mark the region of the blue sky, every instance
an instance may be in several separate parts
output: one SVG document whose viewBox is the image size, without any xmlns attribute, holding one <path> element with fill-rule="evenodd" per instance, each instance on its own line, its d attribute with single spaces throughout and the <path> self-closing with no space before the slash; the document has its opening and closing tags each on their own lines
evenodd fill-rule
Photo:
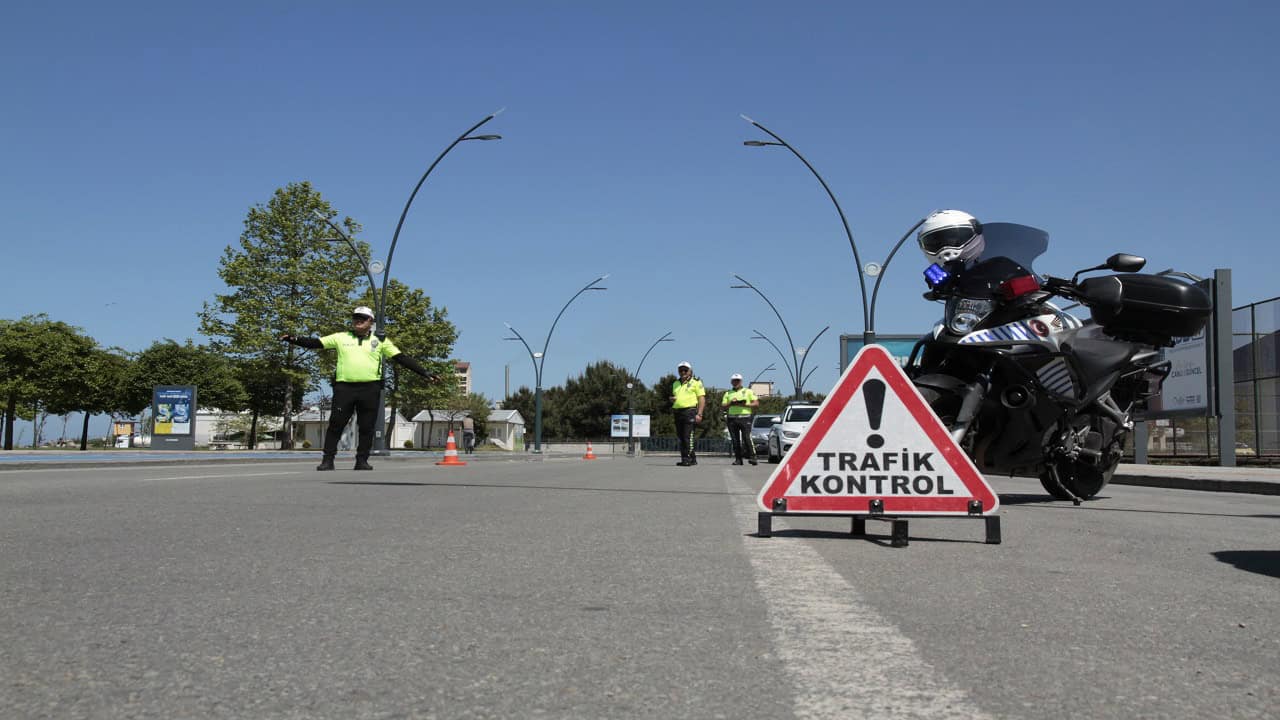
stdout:
<svg viewBox="0 0 1280 720">
<path fill-rule="evenodd" d="M 101 343 L 139 351 L 159 338 L 196 339 L 199 305 L 224 288 L 215 271 L 223 249 L 237 241 L 247 209 L 291 181 L 310 180 L 339 211 L 360 221 L 377 258 L 384 257 L 405 199 L 428 164 L 459 133 L 499 107 L 507 110 L 484 128 L 503 141 L 462 144 L 439 166 L 415 202 L 397 246 L 391 273 L 444 305 L 462 333 L 455 355 L 472 363 L 476 390 L 498 400 L 509 365 L 512 389 L 534 382 L 530 359 L 520 344 L 502 341 L 508 321 L 539 348 L 560 306 L 591 279 L 609 272 L 608 292 L 584 294 L 564 313 L 547 350 L 545 385 L 556 385 L 597 359 L 633 367 L 651 343 L 669 330 L 677 341 L 657 347 L 642 368 L 646 384 L 687 358 L 707 383 L 723 386 L 734 371 L 753 376 L 779 356 L 752 329 L 784 344 L 783 328 L 757 295 L 729 287 L 736 272 L 760 287 L 778 307 L 798 345 L 831 326 L 812 351 L 810 388 L 828 389 L 838 377 L 838 334 L 862 331 L 856 265 L 833 206 L 805 167 L 782 148 L 743 148 L 742 140 L 765 137 L 738 116 L 746 113 L 788 140 L 817 167 L 844 207 L 864 262 L 881 259 L 913 222 L 937 207 L 963 208 L 983 219 L 1039 225 L 1052 235 L 1039 271 L 1065 275 L 1119 250 L 1145 255 L 1151 270 L 1233 268 L 1236 305 L 1275 296 L 1276 127 L 1280 57 L 1270 43 L 1280 6 L 1258 2 L 1040 3 L 496 2 L 477 4 L 419 2 L 23 3 L 6 6 L 0 48 L 0 209 L 5 217 L 3 318 L 39 312 L 81 327 Z M 921 299 L 921 255 L 908 245 L 887 270 L 875 322 L 880 333 L 922 333 L 940 311 Z M 785 371 L 765 375 L 790 390 Z"/>
</svg>

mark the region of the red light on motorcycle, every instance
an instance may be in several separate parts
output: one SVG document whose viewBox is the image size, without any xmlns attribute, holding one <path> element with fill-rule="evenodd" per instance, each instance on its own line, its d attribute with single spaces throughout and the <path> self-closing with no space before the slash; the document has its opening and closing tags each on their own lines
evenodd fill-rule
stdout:
<svg viewBox="0 0 1280 720">
<path fill-rule="evenodd" d="M 1011 278 L 1002 283 L 999 289 L 1002 296 L 1006 301 L 1012 300 L 1040 289 L 1040 284 L 1033 274 Z"/>
</svg>

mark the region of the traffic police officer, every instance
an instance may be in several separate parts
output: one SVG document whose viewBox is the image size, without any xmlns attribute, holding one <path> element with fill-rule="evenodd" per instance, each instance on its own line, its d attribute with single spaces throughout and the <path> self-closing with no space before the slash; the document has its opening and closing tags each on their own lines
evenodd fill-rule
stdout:
<svg viewBox="0 0 1280 720">
<path fill-rule="evenodd" d="M 692 435 L 694 428 L 702 419 L 706 401 L 706 391 L 701 381 L 692 375 L 691 363 L 685 361 L 678 364 L 678 379 L 673 383 L 671 399 L 672 400 L 681 458 L 677 465 L 682 466 L 693 466 L 697 464 Z"/>
<path fill-rule="evenodd" d="M 732 389 L 722 395 L 722 405 L 728 414 L 727 423 L 735 458 L 733 465 L 743 465 L 744 455 L 749 459 L 750 465 L 758 465 L 753 442 L 750 435 L 751 428 L 752 408 L 758 407 L 759 402 L 752 389 L 742 387 L 742 374 L 734 373 L 731 377 Z"/>
<path fill-rule="evenodd" d="M 321 338 L 299 337 L 289 334 L 281 335 L 282 340 L 304 348 L 337 350 L 336 372 L 333 383 L 332 411 L 325 436 L 322 461 L 316 470 L 323 471 L 334 470 L 334 460 L 339 439 L 353 412 L 357 415 L 358 441 L 354 470 L 373 470 L 368 461 L 371 448 L 382 383 L 382 360 L 390 359 L 429 380 L 435 377 L 414 360 L 404 354 L 388 339 L 380 339 L 373 334 L 374 312 L 364 305 L 353 309 L 351 330 L 325 336 Z"/>
</svg>

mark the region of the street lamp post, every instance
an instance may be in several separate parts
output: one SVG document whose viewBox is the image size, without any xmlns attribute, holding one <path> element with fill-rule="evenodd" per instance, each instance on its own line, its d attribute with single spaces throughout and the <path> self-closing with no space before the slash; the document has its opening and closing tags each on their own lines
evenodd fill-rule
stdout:
<svg viewBox="0 0 1280 720">
<path fill-rule="evenodd" d="M 754 385 L 764 373 L 777 369 L 773 363 L 771 363 L 759 372 L 751 382 Z"/>
<path fill-rule="evenodd" d="M 755 140 L 744 141 L 744 145 L 754 147 L 780 146 L 786 148 L 804 164 L 819 182 L 836 208 L 856 261 L 863 312 L 863 337 L 864 345 L 875 343 L 875 319 L 874 311 L 879 288 L 888 265 L 906 239 L 924 222 L 924 217 L 919 221 L 899 240 L 883 263 L 868 263 L 864 266 L 845 215 L 830 187 L 812 165 L 791 145 L 775 133 L 749 117 L 741 115 L 744 120 L 774 138 L 774 142 Z M 876 277 L 869 305 L 868 300 L 865 276 Z"/>
<path fill-rule="evenodd" d="M 628 449 L 627 454 L 629 458 L 635 456 L 634 440 L 634 427 L 633 383 L 629 377 L 627 384 L 629 416 L 628 425 Z M 635 381 L 639 381 L 639 375 L 643 364 L 652 350 L 660 343 L 665 342 L 672 342 L 675 340 L 670 337 L 671 331 L 668 332 L 656 340 L 646 351 L 636 368 L 635 373 L 630 377 L 634 377 Z"/>
<path fill-rule="evenodd" d="M 788 328 L 779 311 L 764 293 L 757 287 L 739 275 L 732 274 L 742 285 L 731 285 L 731 289 L 750 289 L 756 292 L 769 306 L 773 311 L 784 329 L 791 352 L 790 362 L 778 346 L 757 330 L 753 330 L 757 336 L 751 339 L 763 339 L 769 342 L 778 352 L 792 376 L 795 390 L 795 399 L 801 399 L 804 383 L 808 376 L 803 374 L 803 367 L 807 348 L 812 348 L 817 341 L 829 328 L 828 326 L 819 331 L 806 347 L 798 351 L 793 341 Z"/>
<path fill-rule="evenodd" d="M 535 454 L 541 454 L 542 420 L 542 384 L 543 368 L 545 361 L 545 354 L 556 325 L 565 311 L 574 300 L 587 290 L 608 290 L 595 285 L 610 276 L 607 274 L 592 281 L 575 293 L 563 306 L 553 322 L 547 335 L 541 352 L 534 352 L 519 332 L 510 324 L 506 322 L 506 326 L 516 337 L 503 339 L 508 340 L 517 340 L 521 342 L 529 353 L 535 372 Z"/>
<path fill-rule="evenodd" d="M 452 149 L 462 142 L 470 140 L 487 141 L 501 139 L 501 135 L 490 134 L 472 135 L 472 133 L 502 113 L 502 109 L 490 114 L 461 134 L 439 154 L 423 174 L 407 200 L 394 232 L 385 263 L 369 263 L 359 252 L 353 240 L 319 211 L 312 211 L 341 236 L 360 260 L 369 279 L 375 307 L 375 335 L 380 342 L 386 339 L 385 320 L 386 293 L 390 277 L 391 263 L 401 230 L 410 208 L 418 192 L 434 169 Z M 378 410 L 375 418 L 374 455 L 390 455 L 385 445 L 386 370 L 385 363 L 382 367 L 382 385 L 379 395 Z M 377 288 L 373 275 L 380 271 L 382 275 L 381 289 Z"/>
</svg>

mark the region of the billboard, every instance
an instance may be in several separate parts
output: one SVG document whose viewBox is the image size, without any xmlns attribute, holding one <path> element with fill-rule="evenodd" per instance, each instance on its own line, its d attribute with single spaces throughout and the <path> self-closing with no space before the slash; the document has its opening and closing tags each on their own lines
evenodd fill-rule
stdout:
<svg viewBox="0 0 1280 720">
<path fill-rule="evenodd" d="M 613 414 L 611 418 L 611 437 L 629 438 L 629 416 L 625 414 Z M 637 414 L 633 416 L 635 421 L 634 434 L 630 434 L 631 437 L 650 438 L 650 416 Z"/>
<path fill-rule="evenodd" d="M 155 386 L 153 390 L 152 414 L 153 414 L 151 448 L 156 449 L 193 449 L 195 432 L 196 386 Z"/>
</svg>

